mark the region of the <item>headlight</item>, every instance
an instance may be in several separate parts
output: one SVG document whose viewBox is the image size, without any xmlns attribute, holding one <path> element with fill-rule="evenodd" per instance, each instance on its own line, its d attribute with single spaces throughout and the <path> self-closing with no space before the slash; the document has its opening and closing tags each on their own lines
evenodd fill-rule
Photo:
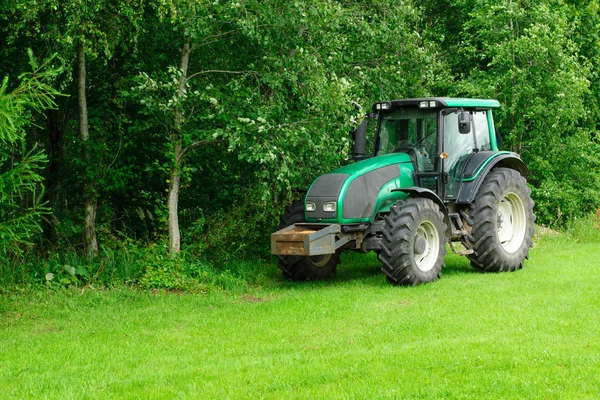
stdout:
<svg viewBox="0 0 600 400">
<path fill-rule="evenodd" d="M 337 208 L 336 203 L 337 202 L 325 202 L 323 206 L 323 211 L 328 212 L 335 212 Z"/>
<path fill-rule="evenodd" d="M 307 212 L 312 212 L 316 211 L 316 204 L 314 202 L 308 201 L 307 200 L 305 208 Z"/>
</svg>

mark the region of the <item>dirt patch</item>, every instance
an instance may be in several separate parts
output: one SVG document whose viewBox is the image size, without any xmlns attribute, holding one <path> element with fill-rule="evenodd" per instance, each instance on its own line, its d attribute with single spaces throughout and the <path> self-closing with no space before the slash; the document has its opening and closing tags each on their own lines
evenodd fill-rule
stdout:
<svg viewBox="0 0 600 400">
<path fill-rule="evenodd" d="M 54 325 L 49 325 L 47 326 L 42 327 L 36 331 L 39 334 L 44 334 L 56 332 L 61 330 L 58 326 Z"/>
<path fill-rule="evenodd" d="M 535 228 L 534 240 L 536 240 L 544 236 L 557 236 L 561 234 L 559 232 L 547 227 L 540 225 L 536 225 Z"/>
<path fill-rule="evenodd" d="M 250 295 L 243 295 L 241 298 L 242 301 L 252 303 L 257 303 L 265 301 L 263 299 L 259 297 L 255 297 Z"/>
</svg>

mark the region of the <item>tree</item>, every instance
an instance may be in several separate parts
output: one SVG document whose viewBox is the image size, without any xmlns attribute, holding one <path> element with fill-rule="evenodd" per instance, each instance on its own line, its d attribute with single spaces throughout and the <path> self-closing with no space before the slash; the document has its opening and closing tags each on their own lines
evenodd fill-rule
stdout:
<svg viewBox="0 0 600 400">
<path fill-rule="evenodd" d="M 372 6 L 306 0 L 295 2 L 245 0 L 206 4 L 183 1 L 163 1 L 155 3 L 161 20 L 150 23 L 167 27 L 153 31 L 162 48 L 150 48 L 168 54 L 172 61 L 157 73 L 142 72 L 133 92 L 147 120 L 136 123 L 147 132 L 155 131 L 153 126 L 161 126 L 168 169 L 168 227 L 171 253 L 179 252 L 178 198 L 182 179 L 188 181 L 189 172 L 203 167 L 186 165 L 186 160 L 203 158 L 192 149 L 203 146 L 203 154 L 218 143 L 225 143 L 225 149 L 236 156 L 236 163 L 253 172 L 254 178 L 238 184 L 254 197 L 252 207 L 263 210 L 264 223 L 292 197 L 292 188 L 307 186 L 316 174 L 339 165 L 347 156 L 350 145 L 347 131 L 362 118 L 353 106 L 358 102 L 368 108 L 371 101 L 398 96 L 424 95 L 444 77 L 443 64 L 436 61 L 435 50 L 418 38 L 419 14 L 413 5 L 383 0 Z M 233 199 L 234 209 L 246 202 Z M 166 49 L 163 43 L 171 43 L 172 47 Z"/>
<path fill-rule="evenodd" d="M 46 109 L 55 107 L 54 98 L 59 94 L 52 86 L 52 80 L 60 73 L 59 69 L 50 67 L 51 59 L 39 66 L 30 50 L 29 55 L 32 72 L 19 75 L 19 85 L 12 91 L 8 91 L 9 78 L 5 76 L 0 87 L 0 264 L 7 265 L 11 260 L 20 255 L 25 248 L 31 245 L 31 238 L 41 230 L 40 225 L 41 216 L 48 211 L 41 199 L 43 194 L 42 178 L 39 172 L 46 160 L 45 155 L 37 149 L 27 150 L 24 145 L 26 129 L 31 126 L 33 112 L 39 113 Z M 24 203 L 25 195 L 29 201 Z"/>
<path fill-rule="evenodd" d="M 97 181 L 102 171 L 94 156 L 94 148 L 97 143 L 90 136 L 88 98 L 88 83 L 87 71 L 88 55 L 94 59 L 100 57 L 105 61 L 111 58 L 115 49 L 122 40 L 129 40 L 128 35 L 134 34 L 143 10 L 142 2 L 135 0 L 124 2 L 109 0 L 98 1 L 80 0 L 68 2 L 60 2 L 56 0 L 19 0 L 4 11 L 6 17 L 10 14 L 10 23 L 7 29 L 9 42 L 13 42 L 23 37 L 31 37 L 42 45 L 60 53 L 63 63 L 74 65 L 75 77 L 66 76 L 67 83 L 72 79 L 77 83 L 75 95 L 77 101 L 78 129 L 81 157 L 79 164 L 82 170 L 76 171 L 83 181 L 84 225 L 84 253 L 89 257 L 94 257 L 98 252 L 95 223 L 99 192 Z"/>
<path fill-rule="evenodd" d="M 180 47 L 179 60 L 177 67 L 170 66 L 167 72 L 157 77 L 152 77 L 145 73 L 141 73 L 138 79 L 138 86 L 134 88 L 134 92 L 143 108 L 141 112 L 160 125 L 167 139 L 165 143 L 165 154 L 168 160 L 168 197 L 167 201 L 168 219 L 169 251 L 173 254 L 180 253 L 180 236 L 178 206 L 181 181 L 185 159 L 191 150 L 207 142 L 205 122 L 213 118 L 212 112 L 202 113 L 210 105 L 217 106 L 216 99 L 208 97 L 197 90 L 189 93 L 190 84 L 188 71 L 191 53 L 206 43 L 226 34 L 221 32 L 219 28 L 227 23 L 221 18 L 211 19 L 213 9 L 220 11 L 227 10 L 227 6 L 216 3 L 212 5 L 200 4 L 193 1 L 166 1 L 155 4 L 161 21 L 168 20 L 179 35 L 177 39 Z"/>
</svg>

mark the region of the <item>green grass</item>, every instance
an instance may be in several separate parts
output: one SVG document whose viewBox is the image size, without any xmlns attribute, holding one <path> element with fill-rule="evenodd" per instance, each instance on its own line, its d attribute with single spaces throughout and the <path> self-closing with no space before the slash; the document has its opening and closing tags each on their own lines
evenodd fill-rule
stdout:
<svg viewBox="0 0 600 400">
<path fill-rule="evenodd" d="M 436 398 L 511 399 L 534 398 L 597 398 L 600 393 L 600 247 L 597 243 L 575 242 L 565 235 L 544 238 L 536 244 L 524 269 L 515 273 L 483 274 L 475 272 L 464 258 L 449 255 L 442 279 L 432 284 L 409 288 L 388 286 L 373 255 L 346 255 L 334 281 L 302 284 L 283 282 L 273 265 L 263 265 L 267 272 L 255 280 L 252 290 L 193 295 L 137 292 L 133 290 L 26 292 L 5 294 L 0 300 L 0 398 L 126 398 L 276 399 L 287 398 L 425 399 Z"/>
</svg>

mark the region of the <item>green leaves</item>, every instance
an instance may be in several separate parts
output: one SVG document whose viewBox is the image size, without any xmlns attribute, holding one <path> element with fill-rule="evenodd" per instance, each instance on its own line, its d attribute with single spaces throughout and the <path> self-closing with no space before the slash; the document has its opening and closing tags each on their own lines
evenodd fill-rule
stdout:
<svg viewBox="0 0 600 400">
<path fill-rule="evenodd" d="M 60 73 L 61 68 L 51 67 L 55 56 L 51 57 L 40 66 L 37 62 L 31 49 L 27 49 L 32 72 L 23 73 L 19 75 L 20 84 L 12 93 L 7 93 L 9 78 L 5 76 L 0 87 L 0 140 L 10 143 L 14 143 L 23 138 L 24 134 L 23 129 L 31 123 L 30 110 L 40 111 L 57 107 L 54 98 L 60 93 L 51 86 L 53 79 Z"/>
<path fill-rule="evenodd" d="M 190 184 L 188 197 L 202 199 L 207 187 L 219 188 L 210 191 L 219 201 L 201 203 L 201 207 L 214 215 L 242 205 L 245 192 L 252 192 L 253 206 L 271 216 L 280 213 L 282 203 L 294 196 L 293 188 L 307 188 L 316 176 L 339 166 L 348 156 L 351 145 L 348 133 L 364 117 L 354 109 L 357 102 L 367 111 L 375 100 L 426 95 L 448 75 L 435 48 L 423 42 L 420 11 L 410 2 L 401 3 L 385 0 L 370 5 L 302 0 L 290 2 L 247 0 L 243 1 L 196 2 L 173 0 L 154 2 L 157 18 L 150 24 L 155 32 L 170 32 L 164 38 L 175 51 L 156 69 L 154 62 L 157 53 L 168 54 L 162 42 L 148 41 L 154 46 L 141 56 L 146 66 L 136 72 L 135 83 L 123 94 L 138 107 L 139 112 L 134 119 L 135 130 L 155 139 L 152 145 L 153 154 L 163 156 L 155 162 L 167 175 L 176 166 Z M 203 167 L 203 173 L 178 167 L 177 147 L 181 145 L 184 164 Z M 182 46 L 189 43 L 189 68 L 180 68 L 183 57 Z M 180 90 L 181 78 L 185 79 L 184 94 Z M 263 219 L 260 224 L 271 224 L 272 219 Z"/>
<path fill-rule="evenodd" d="M 47 160 L 45 155 L 34 145 L 33 149 L 26 151 L 24 146 L 25 130 L 31 123 L 30 109 L 41 111 L 55 106 L 54 97 L 59 94 L 49 84 L 59 69 L 45 69 L 52 59 L 39 66 L 30 51 L 31 66 L 35 68 L 33 72 L 20 75 L 20 85 L 10 93 L 7 91 L 8 77 L 4 78 L 0 91 L 0 263 L 22 254 L 23 250 L 28 246 L 33 235 L 41 231 L 40 222 L 41 216 L 49 211 L 42 200 L 43 194 L 42 177 L 38 171 Z"/>
<path fill-rule="evenodd" d="M 41 232 L 41 216 L 49 211 L 43 201 L 43 186 L 41 186 L 42 178 L 38 171 L 46 161 L 46 156 L 35 148 L 28 153 L 22 154 L 19 161 L 8 168 L 9 154 L 0 149 L 0 260 L 12 258 L 21 255 L 23 250 L 28 246 L 32 244 L 30 240 L 37 233 Z M 23 198 L 28 200 L 28 206 L 23 207 L 22 202 Z"/>
<path fill-rule="evenodd" d="M 167 218 L 165 202 L 174 171 L 180 174 L 182 197 L 179 205 L 184 245 L 193 245 L 199 253 L 251 252 L 274 224 L 275 216 L 289 199 L 299 195 L 294 189 L 307 188 L 315 177 L 346 162 L 351 146 L 348 131 L 359 123 L 373 102 L 398 98 L 446 95 L 495 98 L 503 104 L 495 118 L 507 149 L 519 151 L 531 169 L 533 190 L 539 222 L 551 222 L 560 213 L 563 222 L 597 207 L 600 184 L 594 174 L 599 141 L 596 130 L 600 123 L 599 1 L 429 0 L 350 2 L 311 0 L 221 0 L 217 1 L 161 0 L 92 1 L 16 0 L 0 8 L 3 40 L 1 68 L 0 95 L 0 146 L 4 153 L 3 174 L 15 166 L 15 172 L 31 179 L 33 175 L 18 168 L 28 156 L 22 147 L 37 142 L 49 151 L 48 184 L 57 220 L 76 224 L 85 180 L 94 183 L 98 200 L 98 222 L 108 238 L 115 231 L 126 231 L 139 238 L 154 240 L 163 233 Z M 84 158 L 77 131 L 78 119 L 75 98 L 57 98 L 57 90 L 75 94 L 75 44 L 81 39 L 87 47 L 87 91 L 90 129 L 89 158 Z M 47 108 L 58 108 L 48 123 L 33 124 Z M 42 59 L 59 52 L 51 61 L 42 62 L 21 50 L 30 45 Z M 181 66 L 186 43 L 190 52 L 186 69 Z M 27 198 L 39 181 L 22 188 Z M 58 63 L 68 66 L 55 82 Z M 39 174 L 40 159 L 31 164 L 31 172 Z"/>
<path fill-rule="evenodd" d="M 520 153 L 531 171 L 531 181 L 538 222 L 549 224 L 562 224 L 587 213 L 600 201 L 589 193 L 600 193 L 600 182 L 587 174 L 596 167 L 590 155 L 598 151 L 598 142 L 593 139 L 595 126 L 599 122 L 596 101 L 590 101 L 590 97 L 600 95 L 592 84 L 597 74 L 594 67 L 581 56 L 579 42 L 587 41 L 578 34 L 578 22 L 569 8 L 554 1 L 529 2 L 511 1 L 457 1 L 450 1 L 452 12 L 441 18 L 457 34 L 442 38 L 445 52 L 457 81 L 450 93 L 456 96 L 495 98 L 503 105 L 495 114 L 495 122 L 504 139 L 504 148 Z M 586 14 L 581 8 L 577 13 Z"/>
<path fill-rule="evenodd" d="M 6 142 L 16 142 L 22 133 L 22 127 L 27 121 L 22 117 L 23 109 L 23 102 L 17 99 L 17 100 L 6 94 L 8 83 L 8 77 L 4 77 L 0 91 L 0 139 Z"/>
</svg>

